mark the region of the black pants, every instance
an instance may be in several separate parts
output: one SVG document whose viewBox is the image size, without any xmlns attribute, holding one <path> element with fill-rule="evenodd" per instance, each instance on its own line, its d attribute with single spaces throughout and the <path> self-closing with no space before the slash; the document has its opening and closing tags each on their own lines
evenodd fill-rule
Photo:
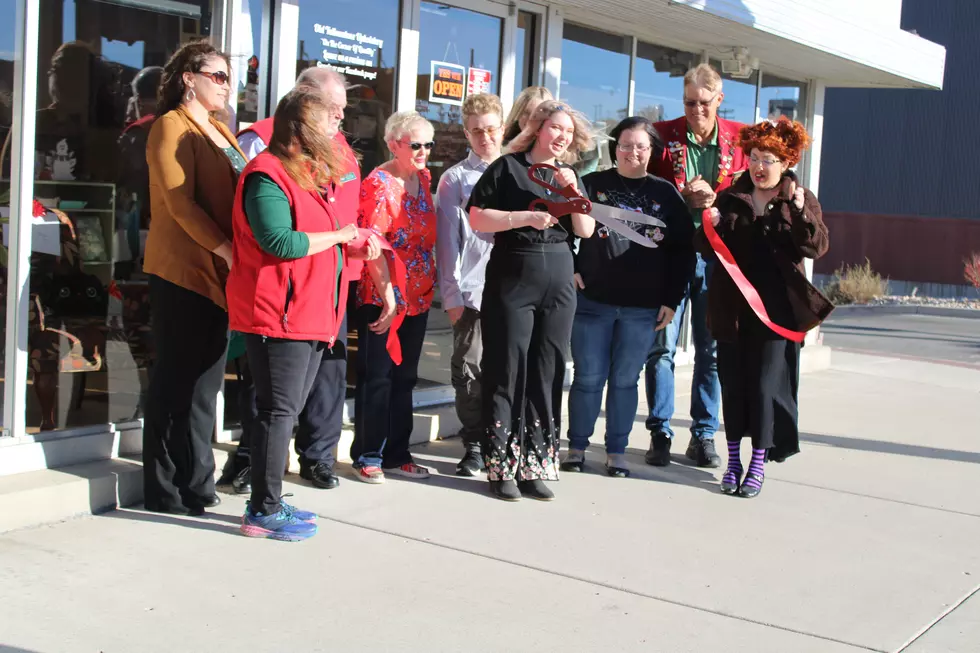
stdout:
<svg viewBox="0 0 980 653">
<path fill-rule="evenodd" d="M 413 462 L 409 447 L 413 424 L 413 390 L 417 382 L 418 366 L 424 340 L 428 313 L 406 317 L 398 331 L 404 361 L 396 367 L 386 350 L 387 334 L 375 334 L 367 326 L 379 318 L 381 307 L 366 305 L 356 309 L 356 319 L 358 336 L 357 379 L 355 394 L 355 433 L 350 454 L 355 465 L 392 468 Z"/>
<path fill-rule="evenodd" d="M 347 319 L 346 313 L 337 338 L 332 348 L 324 347 L 322 355 L 311 390 L 299 418 L 299 423 L 294 444 L 301 463 L 305 465 L 326 464 L 332 467 L 336 461 L 334 450 L 341 439 L 343 424 L 343 409 L 346 398 L 347 378 L 346 346 L 347 342 Z M 236 452 L 234 465 L 238 470 L 250 464 L 250 448 L 251 434 L 257 414 L 254 383 L 247 363 L 243 361 L 242 369 L 239 375 L 240 385 L 238 400 L 242 426 L 242 432 Z"/>
<path fill-rule="evenodd" d="M 146 508 L 153 510 L 169 510 L 183 506 L 194 508 L 214 495 L 214 461 L 212 443 L 216 417 L 216 398 L 222 382 L 227 346 L 228 315 L 208 298 L 150 274 L 149 283 L 153 335 L 156 354 L 148 390 L 143 435 L 144 493 Z"/>
<path fill-rule="evenodd" d="M 775 335 L 753 316 L 744 315 L 740 320 L 740 328 L 736 342 L 718 342 L 718 371 L 721 384 L 726 437 L 730 441 L 740 440 L 747 435 L 751 437 L 753 449 L 768 449 L 770 458 L 780 460 L 799 452 L 798 401 L 800 344 L 786 340 Z"/>
<path fill-rule="evenodd" d="M 302 465 L 323 463 L 332 467 L 336 461 L 334 450 L 341 439 L 343 424 L 343 409 L 346 398 L 347 374 L 346 346 L 347 342 L 347 320 L 345 315 L 338 338 L 332 347 L 324 347 L 317 369 L 314 382 L 300 416 L 295 441 L 295 449 Z"/>
<path fill-rule="evenodd" d="M 490 480 L 557 479 L 562 390 L 576 302 L 573 278 L 573 259 L 567 244 L 557 245 L 497 248 L 493 250 L 487 268 L 481 315 L 483 330 L 483 399 L 486 440 L 483 452 Z"/>
<path fill-rule="evenodd" d="M 251 436 L 250 449 L 252 488 L 250 510 L 268 515 L 279 512 L 283 475 L 294 424 L 308 396 L 326 344 L 318 341 L 288 340 L 245 334 L 246 351 L 255 386 L 257 414 Z"/>
<path fill-rule="evenodd" d="M 460 434 L 464 443 L 469 447 L 482 445 L 484 429 L 481 382 L 482 375 L 480 366 L 483 350 L 480 312 L 466 306 L 461 316 L 453 326 L 453 351 L 451 359 L 451 381 L 455 391 L 455 409 L 462 426 Z"/>
</svg>

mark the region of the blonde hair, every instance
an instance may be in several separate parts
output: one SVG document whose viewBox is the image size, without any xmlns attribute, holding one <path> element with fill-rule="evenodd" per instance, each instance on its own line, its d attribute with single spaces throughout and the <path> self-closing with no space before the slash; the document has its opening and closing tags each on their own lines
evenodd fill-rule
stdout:
<svg viewBox="0 0 980 653">
<path fill-rule="evenodd" d="M 474 94 L 467 97 L 462 106 L 462 113 L 464 125 L 466 121 L 469 117 L 491 114 L 496 114 L 503 119 L 503 111 L 502 104 L 498 96 L 491 94 Z"/>
<path fill-rule="evenodd" d="M 711 66 L 706 63 L 702 63 L 687 72 L 684 77 L 684 87 L 693 86 L 703 88 L 714 93 L 722 92 L 722 79 L 718 72 Z"/>
<path fill-rule="evenodd" d="M 574 130 L 573 140 L 566 151 L 559 159 L 562 163 L 572 164 L 578 161 L 580 152 L 588 151 L 594 148 L 594 134 L 590 123 L 585 116 L 564 103 L 553 100 L 546 100 L 539 104 L 527 121 L 524 129 L 506 147 L 507 153 L 524 152 L 530 151 L 533 147 L 544 122 L 555 114 L 561 112 L 567 114 L 573 122 Z"/>
<path fill-rule="evenodd" d="M 434 135 L 434 127 L 429 121 L 416 111 L 403 111 L 392 114 L 388 119 L 385 125 L 384 137 L 385 143 L 390 143 L 398 141 L 415 129 L 419 127 L 426 129 L 429 133 Z"/>
<path fill-rule="evenodd" d="M 504 142 L 508 142 L 516 137 L 521 132 L 520 123 L 520 118 L 524 113 L 529 103 L 533 100 L 554 100 L 553 96 L 547 88 L 542 86 L 531 86 L 523 90 L 516 99 L 509 114 L 505 122 Z"/>
</svg>

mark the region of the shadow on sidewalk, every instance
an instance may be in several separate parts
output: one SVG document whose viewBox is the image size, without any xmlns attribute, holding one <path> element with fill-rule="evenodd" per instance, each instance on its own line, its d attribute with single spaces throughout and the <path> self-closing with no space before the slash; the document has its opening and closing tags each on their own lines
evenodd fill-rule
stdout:
<svg viewBox="0 0 980 653">
<path fill-rule="evenodd" d="M 976 464 L 980 464 L 980 453 L 967 451 L 946 449 L 878 440 L 855 438 L 844 436 L 800 432 L 800 443 L 810 443 L 839 448 L 896 455 L 943 460 Z M 678 440 L 677 427 L 684 428 L 690 428 L 692 421 L 687 419 L 674 419 L 671 426 L 675 428 L 674 447 L 681 443 Z M 724 423 L 719 427 L 718 436 L 724 436 Z M 680 435 L 686 448 L 687 439 Z"/>
<path fill-rule="evenodd" d="M 195 517 L 158 513 L 147 511 L 141 507 L 134 508 L 123 508 L 100 514 L 99 517 L 163 524 L 201 530 L 230 534 L 239 535 L 240 517 L 211 512 L 206 512 L 203 516 Z"/>
</svg>

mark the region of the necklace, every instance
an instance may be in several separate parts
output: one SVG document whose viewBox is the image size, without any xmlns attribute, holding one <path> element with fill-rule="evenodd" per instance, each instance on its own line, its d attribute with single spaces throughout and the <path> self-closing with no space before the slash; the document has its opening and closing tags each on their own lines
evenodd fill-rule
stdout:
<svg viewBox="0 0 980 653">
<path fill-rule="evenodd" d="M 639 180 L 639 184 L 635 188 L 631 188 L 626 180 L 627 178 L 617 172 L 616 176 L 619 180 L 621 185 L 632 198 L 635 202 L 640 202 L 640 198 L 638 195 L 645 186 L 648 180 L 648 175 Z"/>
</svg>

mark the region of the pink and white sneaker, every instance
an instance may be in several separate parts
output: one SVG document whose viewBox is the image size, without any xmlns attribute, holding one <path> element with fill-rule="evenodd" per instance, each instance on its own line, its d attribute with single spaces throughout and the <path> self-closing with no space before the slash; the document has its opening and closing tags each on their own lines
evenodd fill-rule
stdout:
<svg viewBox="0 0 980 653">
<path fill-rule="evenodd" d="M 354 471 L 357 479 L 368 484 L 383 484 L 385 481 L 385 474 L 380 467 L 374 466 L 363 466 L 354 468 Z"/>
<path fill-rule="evenodd" d="M 385 468 L 383 473 L 391 475 L 415 479 L 428 479 L 431 475 L 427 468 L 417 465 L 413 461 L 397 467 Z"/>
</svg>

